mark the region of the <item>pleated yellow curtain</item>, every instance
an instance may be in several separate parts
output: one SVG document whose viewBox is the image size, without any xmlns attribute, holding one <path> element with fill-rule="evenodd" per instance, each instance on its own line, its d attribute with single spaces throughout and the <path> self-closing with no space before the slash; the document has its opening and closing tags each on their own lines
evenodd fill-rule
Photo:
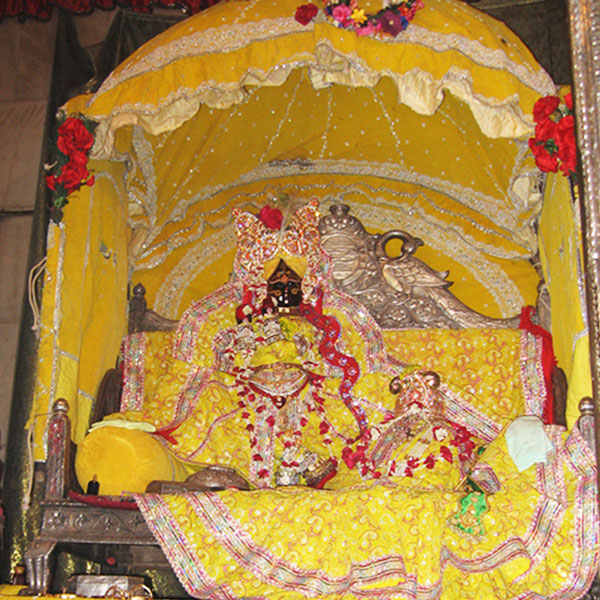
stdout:
<svg viewBox="0 0 600 600">
<path fill-rule="evenodd" d="M 128 275 L 127 254 L 127 208 L 123 183 L 125 170 L 123 162 L 92 161 L 89 167 L 95 171 L 96 181 L 93 187 L 83 187 L 71 197 L 62 223 L 49 225 L 46 272 L 44 282 L 36 386 L 30 423 L 34 428 L 34 459 L 43 459 L 45 455 L 45 428 L 47 415 L 56 399 L 62 397 L 69 401 L 73 440 L 80 441 L 87 430 L 92 402 L 104 372 L 115 365 L 121 339 L 125 332 L 125 310 Z"/>
</svg>

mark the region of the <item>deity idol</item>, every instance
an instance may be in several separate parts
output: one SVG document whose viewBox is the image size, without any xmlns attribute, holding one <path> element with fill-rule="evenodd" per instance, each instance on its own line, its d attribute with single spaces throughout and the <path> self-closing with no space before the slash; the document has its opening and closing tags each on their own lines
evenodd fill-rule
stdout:
<svg viewBox="0 0 600 600">
<path fill-rule="evenodd" d="M 410 477 L 452 466 L 459 481 L 476 445 L 465 428 L 444 419 L 444 395 L 437 376 L 388 359 L 379 328 L 361 304 L 329 285 L 328 258 L 320 245 L 318 201 L 312 200 L 296 209 L 265 206 L 258 216 L 235 208 L 233 212 L 239 242 L 231 282 L 186 309 L 174 332 L 139 333 L 127 337 L 123 345 L 124 386 L 121 410 L 94 427 L 78 449 L 76 469 L 82 485 L 96 476 L 103 494 L 144 491 L 149 481 L 164 479 L 182 481 L 208 466 L 228 466 L 253 487 L 262 488 L 290 485 L 338 488 L 367 478 Z M 121 456 L 128 452 L 131 460 L 115 462 L 102 455 Z"/>
</svg>

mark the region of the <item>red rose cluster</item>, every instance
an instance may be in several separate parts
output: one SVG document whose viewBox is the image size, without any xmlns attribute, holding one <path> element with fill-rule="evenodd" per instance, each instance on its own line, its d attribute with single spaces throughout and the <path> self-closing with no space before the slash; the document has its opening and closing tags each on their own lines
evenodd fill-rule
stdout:
<svg viewBox="0 0 600 600">
<path fill-rule="evenodd" d="M 541 171 L 548 172 L 557 172 L 559 168 L 565 176 L 575 174 L 577 163 L 577 154 L 572 99 L 572 95 L 568 93 L 565 97 L 565 104 L 561 105 L 559 96 L 549 96 L 541 98 L 534 105 L 533 116 L 536 124 L 535 136 L 529 139 L 529 147 L 534 155 L 536 164 Z"/>
<path fill-rule="evenodd" d="M 88 156 L 94 142 L 93 132 L 96 126 L 94 122 L 75 117 L 68 117 L 58 128 L 57 148 L 58 152 L 57 159 L 51 168 L 53 173 L 46 176 L 46 184 L 55 193 L 54 205 L 58 210 L 58 214 L 61 215 L 60 209 L 67 203 L 67 196 L 76 191 L 83 185 L 91 186 L 94 182 L 94 177 L 87 168 Z"/>
</svg>

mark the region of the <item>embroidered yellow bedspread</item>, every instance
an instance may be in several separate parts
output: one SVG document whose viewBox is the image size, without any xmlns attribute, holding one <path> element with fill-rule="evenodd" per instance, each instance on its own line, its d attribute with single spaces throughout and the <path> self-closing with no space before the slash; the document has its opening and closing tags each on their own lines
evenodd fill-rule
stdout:
<svg viewBox="0 0 600 600">
<path fill-rule="evenodd" d="M 595 472 L 592 457 L 576 430 L 566 439 L 559 428 L 548 429 L 556 449 L 547 465 L 536 465 L 519 474 L 507 452 L 503 436 L 498 437 L 479 459 L 495 471 L 502 489 L 488 496 L 489 509 L 482 518 L 485 533 L 479 537 L 458 533 L 447 524 L 464 492 L 432 487 L 406 488 L 400 480 L 364 484 L 341 490 L 319 490 L 297 487 L 247 492 L 230 491 L 180 496 L 137 495 L 139 506 L 186 590 L 197 598 L 388 598 L 401 599 L 432 598 L 480 600 L 486 598 L 577 598 L 587 589 L 598 566 Z"/>
<path fill-rule="evenodd" d="M 496 487 L 482 498 L 487 510 L 477 514 L 479 535 L 464 532 L 452 517 L 472 517 L 459 512 L 470 490 L 461 480 L 464 465 L 458 459 L 459 449 L 432 429 L 395 448 L 382 473 L 371 472 L 366 480 L 340 458 L 337 475 L 321 490 L 301 486 L 269 487 L 270 477 L 261 481 L 260 470 L 266 464 L 254 458 L 259 450 L 263 460 L 282 451 L 275 444 L 270 454 L 249 442 L 260 419 L 249 422 L 230 374 L 214 370 L 202 339 L 218 339 L 211 328 L 222 327 L 222 320 L 202 318 L 202 327 L 190 328 L 193 340 L 184 361 L 176 358 L 169 334 L 137 336 L 128 340 L 125 395 L 122 409 L 160 427 L 177 425 L 160 443 L 172 459 L 185 466 L 215 463 L 231 465 L 261 489 L 245 492 L 235 490 L 173 496 L 136 494 L 138 506 L 189 595 L 209 599 L 280 598 L 483 599 L 578 598 L 587 590 L 599 565 L 596 472 L 592 455 L 576 429 L 569 433 L 555 426 L 545 427 L 554 447 L 546 460 L 519 473 L 508 451 L 503 430 L 517 415 L 542 415 L 544 392 L 539 359 L 540 346 L 531 335 L 516 331 L 422 331 L 384 332 L 382 339 L 359 322 L 345 325 L 344 351 L 360 358 L 361 376 L 354 389 L 370 425 L 380 430 L 384 443 L 386 424 L 392 424 L 395 398 L 386 388 L 396 364 L 417 364 L 437 371 L 443 383 L 446 421 L 468 428 L 477 452 L 477 466 L 494 480 Z M 334 396 L 339 382 L 335 371 L 321 371 L 324 413 L 307 412 L 307 424 L 302 428 L 303 444 L 318 451 L 324 445 L 322 418 L 334 430 L 350 434 L 357 429 L 354 418 Z M 337 458 L 344 456 L 344 435 L 334 438 L 329 446 Z M 413 474 L 404 476 L 411 457 L 420 461 Z M 405 465 L 397 472 L 387 468 L 394 462 Z M 177 339 L 185 341 L 185 319 Z M 296 396 L 299 402 L 308 394 L 308 387 Z M 277 411 L 265 403 L 265 411 Z"/>
</svg>

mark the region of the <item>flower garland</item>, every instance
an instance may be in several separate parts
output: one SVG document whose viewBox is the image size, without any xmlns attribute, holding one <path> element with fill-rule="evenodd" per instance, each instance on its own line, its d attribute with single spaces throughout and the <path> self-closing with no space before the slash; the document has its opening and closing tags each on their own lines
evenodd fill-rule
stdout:
<svg viewBox="0 0 600 600">
<path fill-rule="evenodd" d="M 325 0 L 324 13 L 337 27 L 351 30 L 360 36 L 379 34 L 395 37 L 400 33 L 405 30 L 417 11 L 424 7 L 422 0 L 403 0 L 399 2 L 391 2 L 374 14 L 367 14 L 364 9 L 359 6 L 357 0 Z M 317 14 L 319 9 L 315 4 L 309 3 L 298 7 L 295 14 L 295 19 L 303 25 L 307 25 Z"/>
<path fill-rule="evenodd" d="M 449 421 L 429 422 L 421 416 L 421 408 L 416 411 L 396 418 L 385 419 L 381 424 L 372 427 L 353 450 L 347 445 L 342 452 L 342 459 L 350 469 L 357 469 L 364 479 L 375 479 L 394 476 L 413 477 L 421 469 L 433 470 L 439 461 L 453 464 L 456 457 L 462 476 L 464 475 L 474 456 L 476 445 L 471 434 L 464 426 Z M 409 442 L 415 434 L 420 436 L 409 452 L 394 458 L 398 448 Z"/>
<path fill-rule="evenodd" d="M 308 414 L 314 412 L 321 418 L 319 429 L 323 444 L 328 447 L 332 444 L 330 423 L 325 419 L 324 400 L 321 394 L 324 377 L 304 369 L 307 379 L 305 385 L 285 397 L 273 395 L 256 387 L 252 382 L 253 369 L 246 367 L 235 367 L 233 370 L 238 398 L 238 406 L 241 410 L 241 417 L 246 423 L 245 428 L 249 435 L 249 441 L 252 452 L 252 461 L 250 467 L 251 478 L 261 487 L 273 485 L 276 474 L 276 468 L 273 444 L 276 437 L 280 439 L 284 448 L 279 470 L 289 477 L 300 474 L 304 469 L 304 465 L 300 462 L 302 431 L 308 423 Z M 329 461 L 334 468 L 337 462 L 330 453 Z M 287 403 L 293 404 L 292 410 L 282 410 Z M 300 394 L 308 384 L 309 393 L 305 395 Z M 292 481 L 281 483 L 287 485 Z"/>
<path fill-rule="evenodd" d="M 360 375 L 360 369 L 357 361 L 353 356 L 345 354 L 338 350 L 337 343 L 341 335 L 341 326 L 335 317 L 323 314 L 310 304 L 302 303 L 299 307 L 300 315 L 324 334 L 319 344 L 319 351 L 321 355 L 329 365 L 340 368 L 342 372 L 342 380 L 339 387 L 339 392 L 341 399 L 356 419 L 359 429 L 359 433 L 356 440 L 347 440 L 350 444 L 359 439 L 366 433 L 368 424 L 366 416 L 362 407 L 354 398 L 350 392 Z"/>
<path fill-rule="evenodd" d="M 432 371 L 411 370 L 401 378 L 397 376 L 390 384 L 390 391 L 398 396 L 394 413 L 387 414 L 382 422 L 369 428 L 354 448 L 347 446 L 342 450 L 342 458 L 350 470 L 356 467 L 362 477 L 367 479 L 398 476 L 413 477 L 419 469 L 433 469 L 439 461 L 454 463 L 454 453 L 462 473 L 473 457 L 475 446 L 471 433 L 463 426 L 444 419 L 443 398 L 439 393 L 440 377 Z M 415 439 L 411 449 L 394 458 L 398 449 Z"/>
<path fill-rule="evenodd" d="M 575 175 L 577 167 L 577 149 L 575 133 L 575 125 L 573 111 L 572 96 L 569 92 L 565 97 L 562 105 L 559 96 L 548 96 L 541 98 L 534 104 L 533 117 L 536 124 L 535 131 L 535 136 L 529 139 L 529 148 L 533 152 L 537 167 L 544 172 L 556 172 L 560 169 L 565 176 Z"/>
<path fill-rule="evenodd" d="M 45 165 L 48 172 L 46 179 L 46 185 L 53 192 L 52 213 L 52 219 L 57 223 L 62 220 L 63 213 L 62 209 L 68 202 L 67 196 L 80 189 L 82 185 L 93 186 L 95 178 L 90 173 L 87 167 L 90 151 L 94 142 L 94 133 L 98 123 L 82 116 L 71 116 L 67 118 L 64 114 L 60 114 L 58 124 L 56 146 L 56 156 L 52 165 Z"/>
</svg>

